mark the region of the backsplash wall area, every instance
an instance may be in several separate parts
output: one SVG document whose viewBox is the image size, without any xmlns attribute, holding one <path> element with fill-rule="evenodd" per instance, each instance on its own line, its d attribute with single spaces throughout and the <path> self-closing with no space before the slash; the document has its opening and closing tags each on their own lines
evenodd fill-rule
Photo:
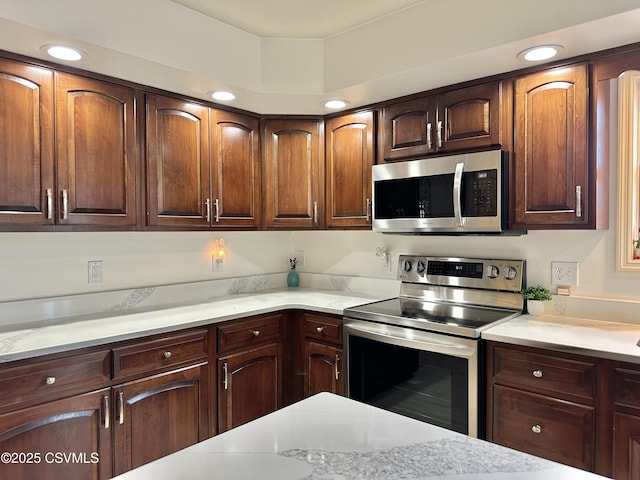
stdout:
<svg viewBox="0 0 640 480">
<path fill-rule="evenodd" d="M 0 233 L 0 301 L 7 301 L 63 295 L 284 272 L 288 269 L 288 258 L 300 250 L 305 250 L 305 265 L 299 267 L 303 287 L 305 283 L 304 273 L 314 273 L 395 279 L 398 254 L 410 253 L 508 258 L 523 258 L 527 260 L 527 283 L 550 285 L 551 260 L 579 262 L 579 286 L 573 289 L 573 295 L 638 300 L 640 290 L 640 274 L 618 272 L 615 268 L 615 230 L 613 226 L 607 231 L 530 231 L 527 235 L 511 237 L 473 236 L 456 237 L 384 235 L 367 231 L 225 232 L 106 232 Z M 216 238 L 224 238 L 227 253 L 222 272 L 212 272 L 211 255 Z M 103 260 L 104 280 L 101 284 L 88 284 L 87 263 L 91 260 Z M 387 248 L 391 256 L 391 271 L 383 271 L 375 254 L 377 247 Z"/>
</svg>

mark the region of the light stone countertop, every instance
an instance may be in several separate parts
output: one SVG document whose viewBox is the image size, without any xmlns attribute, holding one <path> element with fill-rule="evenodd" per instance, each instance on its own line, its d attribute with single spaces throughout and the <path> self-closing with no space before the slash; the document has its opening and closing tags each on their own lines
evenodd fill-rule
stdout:
<svg viewBox="0 0 640 480">
<path fill-rule="evenodd" d="M 382 299 L 389 296 L 370 296 L 352 292 L 297 288 L 285 288 L 268 291 L 259 291 L 247 294 L 239 294 L 222 297 L 206 302 L 174 307 L 160 307 L 138 312 L 106 312 L 69 318 L 62 322 L 0 332 L 0 363 L 140 337 L 255 315 L 289 309 L 302 309 L 338 315 L 346 308 Z"/>
<path fill-rule="evenodd" d="M 482 332 L 483 339 L 513 344 L 552 349 L 567 352 L 630 362 L 635 363 L 640 363 L 640 347 L 636 344 L 640 338 L 640 325 L 551 315 L 546 315 L 537 317 L 525 314 L 490 328 Z"/>
<path fill-rule="evenodd" d="M 426 479 L 473 480 L 596 480 L 603 477 L 460 434 L 342 397 L 328 393 L 321 393 L 263 417 L 121 475 L 116 480 L 256 480 L 353 480 Z"/>
</svg>

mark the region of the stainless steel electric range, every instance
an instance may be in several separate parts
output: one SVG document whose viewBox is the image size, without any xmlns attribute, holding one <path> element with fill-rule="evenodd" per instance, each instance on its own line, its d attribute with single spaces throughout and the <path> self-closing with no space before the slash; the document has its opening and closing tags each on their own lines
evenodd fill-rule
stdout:
<svg viewBox="0 0 640 480">
<path fill-rule="evenodd" d="M 345 384 L 348 397 L 398 413 L 476 437 L 483 437 L 483 344 L 480 338 L 482 330 L 520 315 L 523 308 L 523 300 L 520 294 L 525 278 L 525 260 L 516 260 L 400 255 L 397 278 L 401 280 L 399 297 L 350 308 L 344 311 Z"/>
</svg>

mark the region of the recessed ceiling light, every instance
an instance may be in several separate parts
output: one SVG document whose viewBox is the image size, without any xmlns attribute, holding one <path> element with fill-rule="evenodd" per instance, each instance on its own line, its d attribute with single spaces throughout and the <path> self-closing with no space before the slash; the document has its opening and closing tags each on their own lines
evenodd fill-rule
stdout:
<svg viewBox="0 0 640 480">
<path fill-rule="evenodd" d="M 86 53 L 76 48 L 60 45 L 55 45 L 51 44 L 49 45 L 45 45 L 40 48 L 44 51 L 49 55 L 57 59 L 61 60 L 72 61 L 76 61 L 81 59 L 86 56 Z"/>
<path fill-rule="evenodd" d="M 333 109 L 338 109 L 346 107 L 349 102 L 339 99 L 331 99 L 333 100 L 328 100 L 323 103 L 326 108 Z"/>
<path fill-rule="evenodd" d="M 563 48 L 562 46 L 558 45 L 542 45 L 540 46 L 533 47 L 523 51 L 518 54 L 518 58 L 533 62 L 537 61 L 541 61 L 549 59 L 557 55 Z"/>
<path fill-rule="evenodd" d="M 213 99 L 223 101 L 230 101 L 235 99 L 236 97 L 234 93 L 227 91 L 214 91 L 210 93 L 210 94 Z"/>
</svg>

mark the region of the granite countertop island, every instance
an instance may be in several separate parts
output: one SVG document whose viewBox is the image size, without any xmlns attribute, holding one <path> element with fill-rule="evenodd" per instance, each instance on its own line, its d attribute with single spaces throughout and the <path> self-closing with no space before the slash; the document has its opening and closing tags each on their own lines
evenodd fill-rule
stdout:
<svg viewBox="0 0 640 480">
<path fill-rule="evenodd" d="M 374 480 L 399 479 L 532 480 L 595 480 L 603 477 L 440 428 L 329 393 L 321 393 L 268 415 L 116 477 L 117 480 L 259 480 L 335 480 L 358 479 Z"/>
</svg>

